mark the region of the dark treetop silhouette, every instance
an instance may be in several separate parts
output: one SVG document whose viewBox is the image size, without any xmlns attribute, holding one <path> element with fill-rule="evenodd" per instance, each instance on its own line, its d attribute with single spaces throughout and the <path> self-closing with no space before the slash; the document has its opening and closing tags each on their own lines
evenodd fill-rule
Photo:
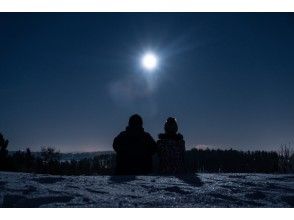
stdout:
<svg viewBox="0 0 294 220">
<path fill-rule="evenodd" d="M 117 154 L 116 159 L 116 174 L 121 175 L 128 175 L 147 174 L 152 172 L 152 157 L 156 150 L 156 143 L 149 133 L 145 132 L 143 128 L 143 120 L 139 115 L 135 114 L 130 117 L 128 125 L 125 131 L 121 132 L 114 140 L 113 147 Z"/>
<path fill-rule="evenodd" d="M 166 122 L 164 126 L 165 133 L 161 134 L 159 134 L 159 140 L 157 141 L 159 160 L 159 172 L 163 174 L 176 174 L 183 173 L 184 171 L 184 161 L 185 147 L 185 143 L 183 139 L 183 136 L 179 133 L 177 133 L 178 129 L 178 126 L 175 118 L 169 117 Z"/>
<path fill-rule="evenodd" d="M 248 152 L 234 150 L 194 149 L 185 151 L 184 169 L 185 173 L 206 172 L 222 172 L 226 173 L 230 172 L 253 173 L 294 173 L 294 154 L 290 150 L 290 145 L 284 145 L 279 152 L 253 151 L 246 151 Z M 42 148 L 42 153 L 36 152 L 32 152 L 29 148 L 25 151 L 8 152 L 8 141 L 0 132 L 0 171 L 28 172 L 61 175 L 112 175 L 115 170 L 115 165 L 116 155 L 111 153 L 109 154 L 98 154 L 91 158 L 72 158 L 71 160 L 65 159 L 63 154 L 53 151 L 49 148 Z M 192 178 L 174 173 L 178 177 L 187 182 L 192 182 L 197 185 L 201 185 L 194 174 Z M 114 182 L 127 182 L 136 177 L 122 178 L 116 176 L 110 179 Z M 153 172 L 159 172 L 159 168 L 158 157 L 154 157 L 153 161 L 155 166 Z M 169 174 L 174 174 L 169 172 Z"/>
</svg>

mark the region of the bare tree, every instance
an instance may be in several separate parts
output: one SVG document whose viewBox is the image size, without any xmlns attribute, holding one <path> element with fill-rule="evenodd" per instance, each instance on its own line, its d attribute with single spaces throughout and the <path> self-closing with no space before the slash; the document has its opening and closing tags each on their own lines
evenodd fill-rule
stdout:
<svg viewBox="0 0 294 220">
<path fill-rule="evenodd" d="M 60 152 L 56 151 L 54 148 L 50 147 L 42 147 L 41 150 L 41 157 L 43 161 L 43 162 L 48 163 L 54 161 L 58 161 L 60 158 Z"/>
<path fill-rule="evenodd" d="M 293 156 L 293 154 L 291 157 L 291 145 L 290 143 L 288 144 L 283 144 L 280 146 L 279 155 L 279 165 L 280 171 L 285 172 L 290 172 L 291 170 L 291 160 Z"/>
<path fill-rule="evenodd" d="M 8 152 L 7 148 L 9 143 L 9 141 L 8 140 L 4 138 L 4 137 L 0 132 L 0 158 L 2 159 L 6 157 Z"/>
</svg>

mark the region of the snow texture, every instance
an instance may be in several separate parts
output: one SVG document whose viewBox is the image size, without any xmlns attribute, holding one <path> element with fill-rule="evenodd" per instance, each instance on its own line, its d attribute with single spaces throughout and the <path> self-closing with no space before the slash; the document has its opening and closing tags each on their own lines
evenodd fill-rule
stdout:
<svg viewBox="0 0 294 220">
<path fill-rule="evenodd" d="M 23 173 L 0 172 L 0 206 L 3 207 L 294 207 L 294 175 L 260 174 L 198 174 L 186 176 L 74 176 L 57 176 Z"/>
</svg>

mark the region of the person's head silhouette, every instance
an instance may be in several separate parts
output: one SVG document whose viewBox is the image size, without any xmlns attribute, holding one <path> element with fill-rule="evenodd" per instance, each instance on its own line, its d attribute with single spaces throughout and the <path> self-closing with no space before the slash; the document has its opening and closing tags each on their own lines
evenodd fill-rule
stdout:
<svg viewBox="0 0 294 220">
<path fill-rule="evenodd" d="M 129 119 L 129 122 L 128 123 L 129 127 L 134 128 L 142 128 L 143 126 L 143 121 L 141 116 L 137 114 L 132 115 Z"/>
<path fill-rule="evenodd" d="M 166 121 L 164 127 L 165 132 L 168 134 L 176 134 L 178 130 L 178 126 L 175 118 L 171 117 L 169 117 Z"/>
</svg>

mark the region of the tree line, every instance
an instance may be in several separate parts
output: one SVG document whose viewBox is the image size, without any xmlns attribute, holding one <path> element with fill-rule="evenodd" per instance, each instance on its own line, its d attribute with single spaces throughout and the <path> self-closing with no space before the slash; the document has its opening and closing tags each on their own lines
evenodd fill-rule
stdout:
<svg viewBox="0 0 294 220">
<path fill-rule="evenodd" d="M 187 172 L 217 172 L 272 173 L 287 173 L 294 172 L 294 153 L 290 153 L 290 146 L 284 144 L 279 152 L 271 151 L 239 151 L 231 149 L 227 150 L 197 149 L 193 149 L 185 151 L 185 167 Z M 73 159 L 65 161 L 61 160 L 61 154 L 53 148 L 47 147 L 41 148 L 41 153 L 37 156 L 33 154 L 29 148 L 24 151 L 18 151 L 12 154 L 8 154 L 8 146 L 9 142 L 0 132 L 0 170 L 5 171 L 26 172 L 61 175 L 111 175 L 114 173 L 115 163 L 115 154 L 105 154 L 97 155 L 92 158 L 85 158 L 78 160 Z M 154 171 L 156 174 L 158 159 L 155 155 L 154 160 Z"/>
</svg>

